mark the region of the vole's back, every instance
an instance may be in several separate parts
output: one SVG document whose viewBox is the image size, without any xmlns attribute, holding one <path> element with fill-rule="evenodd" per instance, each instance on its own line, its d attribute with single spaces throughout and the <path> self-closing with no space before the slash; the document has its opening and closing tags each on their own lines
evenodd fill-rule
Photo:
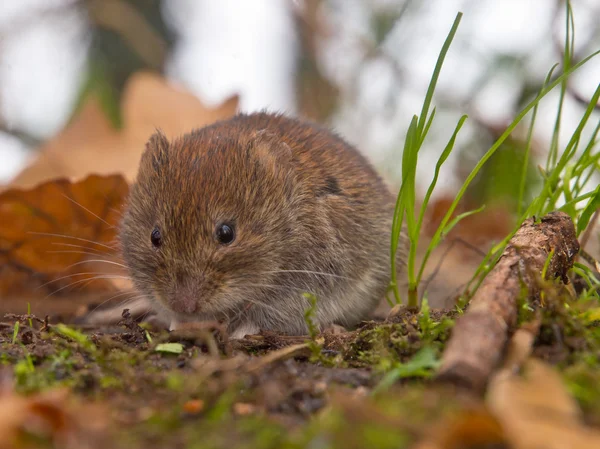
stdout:
<svg viewBox="0 0 600 449">
<path fill-rule="evenodd" d="M 241 114 L 229 120 L 217 123 L 211 126 L 217 133 L 220 128 L 225 132 L 233 128 L 242 135 L 250 134 L 258 130 L 264 129 L 276 135 L 292 149 L 299 176 L 313 189 L 315 194 L 325 193 L 338 194 L 351 201 L 352 199 L 359 204 L 366 199 L 365 194 L 377 195 L 392 201 L 390 193 L 377 173 L 361 154 L 341 138 L 328 129 L 308 121 L 294 119 L 280 114 L 256 113 L 247 115 Z M 382 204 L 371 203 L 379 208 Z"/>
</svg>

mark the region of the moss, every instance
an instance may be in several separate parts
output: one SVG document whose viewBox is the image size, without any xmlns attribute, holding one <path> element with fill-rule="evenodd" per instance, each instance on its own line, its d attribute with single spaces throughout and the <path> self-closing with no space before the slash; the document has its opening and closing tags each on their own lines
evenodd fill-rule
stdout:
<svg viewBox="0 0 600 449">
<path fill-rule="evenodd" d="M 107 389 L 122 388 L 124 385 L 121 379 L 112 376 L 106 375 L 105 375 L 100 378 L 100 388 L 103 389 Z"/>
<path fill-rule="evenodd" d="M 397 317 L 393 323 L 381 324 L 370 323 L 360 330 L 345 352 L 344 357 L 351 365 L 356 367 L 373 366 L 385 367 L 390 366 L 395 362 L 405 363 L 420 350 L 426 346 L 433 348 L 438 355 L 443 350 L 444 344 L 447 340 L 453 324 L 454 312 L 438 313 L 433 318 L 428 307 L 424 307 L 420 312 L 406 311 Z"/>
<path fill-rule="evenodd" d="M 563 368 L 570 366 L 600 350 L 600 328 L 594 314 L 590 314 L 590 306 L 597 306 L 596 302 L 573 300 L 566 294 L 547 295 L 545 305 L 541 309 L 541 325 L 535 345 L 535 354 L 540 357 Z"/>
<path fill-rule="evenodd" d="M 583 358 L 567 368 L 563 372 L 563 377 L 568 388 L 573 397 L 577 400 L 583 411 L 587 421 L 596 426 L 600 426 L 600 354 L 597 353 Z"/>
</svg>

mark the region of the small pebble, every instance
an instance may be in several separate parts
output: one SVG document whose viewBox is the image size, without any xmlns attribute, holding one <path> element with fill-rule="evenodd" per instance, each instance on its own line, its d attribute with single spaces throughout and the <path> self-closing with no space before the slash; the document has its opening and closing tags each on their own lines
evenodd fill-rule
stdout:
<svg viewBox="0 0 600 449">
<path fill-rule="evenodd" d="M 201 399 L 198 399 L 194 400 L 190 400 L 185 403 L 183 407 L 183 408 L 186 413 L 194 415 L 200 413 L 204 408 L 204 401 L 200 400 Z"/>
<path fill-rule="evenodd" d="M 256 408 L 253 404 L 245 403 L 235 403 L 233 406 L 233 410 L 236 415 L 241 416 L 246 416 L 254 413 L 256 409 Z"/>
</svg>

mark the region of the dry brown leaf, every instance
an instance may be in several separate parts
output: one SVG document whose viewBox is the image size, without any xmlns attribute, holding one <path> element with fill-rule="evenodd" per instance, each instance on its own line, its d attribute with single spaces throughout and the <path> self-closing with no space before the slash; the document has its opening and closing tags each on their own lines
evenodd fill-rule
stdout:
<svg viewBox="0 0 600 449">
<path fill-rule="evenodd" d="M 94 97 L 90 97 L 78 114 L 64 130 L 41 147 L 39 157 L 13 180 L 11 186 L 25 188 L 30 188 L 41 182 L 60 177 L 68 178 L 72 180 L 79 179 L 90 174 L 107 174 L 122 173 L 130 183 L 135 178 L 139 161 L 147 139 L 159 127 L 168 137 L 174 137 L 219 120 L 232 116 L 237 111 L 238 97 L 234 96 L 216 108 L 205 107 L 193 94 L 176 87 L 157 75 L 143 72 L 131 76 L 122 96 L 123 130 L 117 130 L 112 127 Z"/>
<path fill-rule="evenodd" d="M 503 430 L 496 418 L 484 409 L 478 409 L 476 410 L 467 410 L 455 416 L 450 417 L 444 420 L 430 432 L 428 432 L 430 436 L 416 445 L 414 449 L 459 449 L 473 447 L 505 447 L 506 443 Z"/>
<path fill-rule="evenodd" d="M 0 295 L 25 291 L 51 281 L 59 281 L 62 276 L 62 285 L 88 278 L 92 275 L 68 277 L 78 273 L 115 273 L 118 261 L 115 244 L 117 223 L 120 217 L 120 210 L 128 191 L 128 185 L 121 175 L 105 176 L 92 175 L 80 182 L 72 183 L 64 179 L 47 182 L 31 190 L 11 189 L 0 194 L 0 256 Z M 52 282 L 46 290 L 53 291 L 61 288 L 59 284 Z M 110 263 L 82 263 L 93 260 L 108 260 Z M 88 282 L 76 284 L 82 286 Z"/>
<path fill-rule="evenodd" d="M 199 399 L 194 399 L 196 400 L 190 400 L 186 402 L 183 406 L 183 410 L 187 413 L 193 415 L 199 414 L 199 413 L 203 411 L 205 406 L 204 401 Z"/>
<path fill-rule="evenodd" d="M 445 419 L 421 442 L 417 445 L 416 449 L 449 449 L 469 447 L 513 447 L 517 449 L 578 447 L 561 445 L 573 438 L 572 433 L 582 432 L 582 438 L 588 438 L 588 442 L 583 444 L 598 444 L 592 432 L 579 424 L 580 412 L 575 403 L 565 391 L 557 374 L 548 366 L 529 358 L 534 341 L 539 329 L 539 318 L 520 327 L 510 340 L 502 366 L 495 375 L 490 383 L 488 397 L 488 410 L 482 407 L 464 411 L 458 415 Z M 521 378 L 518 372 L 524 365 L 528 369 L 525 378 Z M 545 426 L 552 426 L 554 434 L 546 434 Z M 581 444 L 577 439 L 573 443 Z M 548 437 L 556 440 L 550 442 Z M 593 447 L 584 445 L 581 448 Z"/>
<path fill-rule="evenodd" d="M 59 447 L 67 449 L 74 448 L 81 449 L 103 447 L 102 442 L 106 434 L 105 414 L 97 407 L 86 407 L 71 403 L 67 390 L 53 390 L 41 394 L 25 397 L 9 392 L 0 392 L 0 449 L 12 449 L 18 447 L 24 449 L 42 447 L 41 442 L 47 443 L 43 447 Z"/>
<path fill-rule="evenodd" d="M 509 370 L 501 370 L 490 382 L 487 401 L 488 405 L 503 427 L 507 438 L 515 449 L 595 449 L 600 447 L 600 432 L 582 425 L 580 411 L 576 403 L 570 396 L 563 385 L 559 375 L 552 367 L 538 360 L 530 359 L 524 364 L 522 373 L 513 373 Z"/>
<path fill-rule="evenodd" d="M 524 324 L 518 329 L 515 332 L 508 343 L 506 350 L 506 354 L 502 363 L 501 370 L 495 376 L 510 376 L 524 365 L 529 358 L 536 338 L 538 333 L 541 322 L 538 316 L 532 321 Z"/>
</svg>

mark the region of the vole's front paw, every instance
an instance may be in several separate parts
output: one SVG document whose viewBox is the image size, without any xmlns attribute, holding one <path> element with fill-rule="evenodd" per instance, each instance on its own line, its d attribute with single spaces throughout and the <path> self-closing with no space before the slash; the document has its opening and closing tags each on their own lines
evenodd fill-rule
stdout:
<svg viewBox="0 0 600 449">
<path fill-rule="evenodd" d="M 233 330 L 230 334 L 230 339 L 235 340 L 243 339 L 247 335 L 255 335 L 260 333 L 260 328 L 256 325 L 252 323 L 244 323 Z"/>
<path fill-rule="evenodd" d="M 347 332 L 347 329 L 340 325 L 336 324 L 332 324 L 325 327 L 322 331 L 322 333 L 330 333 L 335 335 L 340 334 Z"/>
</svg>

